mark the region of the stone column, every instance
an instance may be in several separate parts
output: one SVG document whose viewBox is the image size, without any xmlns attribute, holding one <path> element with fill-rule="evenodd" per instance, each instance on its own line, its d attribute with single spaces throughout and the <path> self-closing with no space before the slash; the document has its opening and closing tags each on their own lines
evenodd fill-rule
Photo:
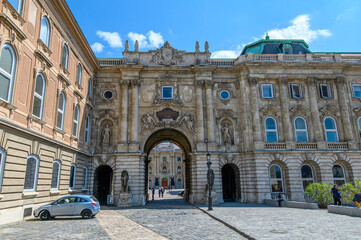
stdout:
<svg viewBox="0 0 361 240">
<path fill-rule="evenodd" d="M 309 98 L 310 104 L 311 116 L 313 128 L 314 135 L 314 139 L 317 143 L 318 144 L 318 148 L 325 148 L 323 137 L 323 127 L 320 121 L 319 111 L 318 107 L 317 96 L 318 96 L 317 89 L 316 81 L 317 79 L 313 77 L 309 77 L 308 79 L 307 77 L 308 85 Z"/>
<path fill-rule="evenodd" d="M 140 81 L 138 80 L 132 80 L 131 83 L 131 102 L 130 121 L 130 142 L 133 143 L 138 143 L 138 136 L 139 128 L 138 120 L 139 96 L 139 91 Z"/>
<path fill-rule="evenodd" d="M 122 81 L 121 84 L 122 84 L 121 95 L 121 106 L 120 113 L 121 111 L 120 120 L 120 141 L 122 144 L 126 144 L 128 140 L 128 97 L 129 81 Z"/>
<path fill-rule="evenodd" d="M 203 106 L 203 89 L 204 81 L 200 80 L 197 80 L 196 83 L 196 119 L 197 125 L 196 123 L 197 129 L 197 142 L 199 142 L 203 143 L 204 141 L 204 133 Z"/>
<path fill-rule="evenodd" d="M 251 77 L 249 78 L 250 92 L 250 99 L 252 115 L 252 126 L 253 132 L 254 148 L 257 149 L 263 149 L 264 145 L 262 139 L 260 127 L 260 119 L 258 101 L 258 78 L 256 77 Z"/>
<path fill-rule="evenodd" d="M 213 81 L 207 81 L 205 82 L 206 88 L 206 100 L 207 120 L 207 134 L 208 142 L 215 142 L 215 131 L 214 116 L 213 97 L 213 93 L 212 95 L 213 89 L 213 85 L 214 85 Z"/>
<path fill-rule="evenodd" d="M 340 107 L 341 119 L 344 132 L 344 135 L 345 141 L 349 142 L 349 148 L 357 148 L 355 141 L 354 135 L 352 130 L 351 123 L 349 108 L 348 104 L 347 103 L 347 97 L 345 91 L 348 91 L 345 89 L 346 79 L 343 77 L 337 77 L 336 80 L 338 98 Z"/>
<path fill-rule="evenodd" d="M 240 129 L 242 141 L 241 143 L 242 147 L 242 150 L 245 151 L 250 150 L 251 146 L 252 138 L 251 134 L 249 118 L 248 118 L 250 107 L 250 102 L 249 95 L 247 89 L 248 88 L 247 81 L 247 76 L 241 76 L 238 78 L 239 82 L 239 87 L 238 89 L 240 97 L 239 111 L 240 111 L 239 115 L 240 123 Z"/>
<path fill-rule="evenodd" d="M 283 134 L 284 140 L 286 143 L 287 148 L 292 148 L 291 144 L 293 140 L 293 130 L 292 125 L 290 120 L 289 107 L 288 85 L 288 79 L 286 78 L 280 78 L 278 82 L 279 84 L 280 103 L 281 107 L 282 116 Z"/>
</svg>

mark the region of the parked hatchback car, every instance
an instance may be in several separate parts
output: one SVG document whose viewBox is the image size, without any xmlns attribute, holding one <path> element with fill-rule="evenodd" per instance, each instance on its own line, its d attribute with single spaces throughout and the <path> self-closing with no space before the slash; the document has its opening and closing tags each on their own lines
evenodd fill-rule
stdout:
<svg viewBox="0 0 361 240">
<path fill-rule="evenodd" d="M 48 204 L 43 205 L 34 211 L 34 217 L 40 217 L 41 220 L 48 220 L 49 218 L 53 218 L 57 216 L 82 216 L 82 218 L 87 219 L 92 217 L 96 215 L 100 210 L 100 206 L 98 201 L 95 197 L 88 195 L 69 195 L 71 196 L 66 196 L 58 199 Z"/>
</svg>

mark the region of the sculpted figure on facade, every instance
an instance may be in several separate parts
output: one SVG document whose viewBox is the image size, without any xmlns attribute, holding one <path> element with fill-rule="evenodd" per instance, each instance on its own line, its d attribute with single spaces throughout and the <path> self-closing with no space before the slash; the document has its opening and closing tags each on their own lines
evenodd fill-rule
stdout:
<svg viewBox="0 0 361 240">
<path fill-rule="evenodd" d="M 193 133 L 194 133 L 193 123 L 191 115 L 186 115 L 184 113 L 179 123 L 179 125 L 180 127 L 183 122 L 184 122 L 187 128 Z"/>
<path fill-rule="evenodd" d="M 139 51 L 139 44 L 137 39 L 135 42 L 135 47 L 134 51 L 137 52 Z"/>
<path fill-rule="evenodd" d="M 126 40 L 125 45 L 125 51 L 124 49 L 125 52 L 129 51 L 129 44 L 128 40 Z"/>
<path fill-rule="evenodd" d="M 224 126 L 223 126 L 221 130 L 222 132 L 223 143 L 226 145 L 227 144 L 232 144 L 232 142 L 230 130 L 227 124 Z"/>
<path fill-rule="evenodd" d="M 151 113 L 146 113 L 148 114 L 143 115 L 143 117 L 141 118 L 143 125 L 141 129 L 141 133 L 143 133 L 148 130 L 152 129 L 157 126 L 157 124 L 154 118 Z"/>
<path fill-rule="evenodd" d="M 128 172 L 125 170 L 123 170 L 121 174 L 121 192 L 128 192 L 128 188 L 129 176 Z"/>
<path fill-rule="evenodd" d="M 110 142 L 111 130 L 108 124 L 107 124 L 105 128 L 103 129 L 102 133 L 103 139 L 102 143 L 103 145 L 111 143 Z"/>
<path fill-rule="evenodd" d="M 195 50 L 195 52 L 199 52 L 200 51 L 199 48 L 199 43 L 200 42 L 196 41 Z"/>
</svg>

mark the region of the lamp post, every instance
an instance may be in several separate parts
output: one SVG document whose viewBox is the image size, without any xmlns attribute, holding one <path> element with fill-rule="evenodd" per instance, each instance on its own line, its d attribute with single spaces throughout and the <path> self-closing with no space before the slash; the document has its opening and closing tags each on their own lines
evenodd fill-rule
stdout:
<svg viewBox="0 0 361 240">
<path fill-rule="evenodd" d="M 212 199 L 211 192 L 213 185 L 214 177 L 214 173 L 212 169 L 210 168 L 212 163 L 211 160 L 211 155 L 208 151 L 208 142 L 209 141 L 205 140 L 206 144 L 207 152 L 206 156 L 207 162 L 208 171 L 207 172 L 208 192 L 208 209 L 209 211 L 212 210 Z"/>
</svg>

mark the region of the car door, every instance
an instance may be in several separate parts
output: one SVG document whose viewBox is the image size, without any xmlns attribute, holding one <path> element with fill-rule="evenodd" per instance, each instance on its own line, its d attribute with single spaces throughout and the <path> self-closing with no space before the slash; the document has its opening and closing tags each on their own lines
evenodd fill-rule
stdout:
<svg viewBox="0 0 361 240">
<path fill-rule="evenodd" d="M 55 202 L 55 203 L 51 208 L 51 215 L 54 216 L 63 216 L 72 215 L 73 213 L 74 204 L 76 197 L 64 197 Z"/>
<path fill-rule="evenodd" d="M 81 197 L 77 197 L 76 202 L 74 204 L 73 215 L 80 215 L 82 211 L 86 208 L 90 208 L 87 206 L 90 204 L 86 199 Z"/>
</svg>

